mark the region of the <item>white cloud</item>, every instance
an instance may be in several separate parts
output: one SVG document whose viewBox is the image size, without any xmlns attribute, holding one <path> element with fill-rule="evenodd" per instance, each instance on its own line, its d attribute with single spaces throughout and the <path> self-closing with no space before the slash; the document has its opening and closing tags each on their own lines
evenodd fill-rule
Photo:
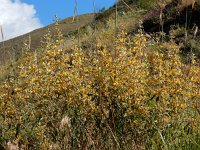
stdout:
<svg viewBox="0 0 200 150">
<path fill-rule="evenodd" d="M 19 0 L 0 0 L 0 25 L 2 26 L 4 35 L 4 40 L 7 40 L 26 33 L 38 28 L 42 26 L 42 25 L 40 22 L 39 18 L 36 17 L 36 11 L 33 5 L 31 5 L 24 3 Z M 2 41 L 1 35 L 0 37 L 0 41 Z"/>
</svg>

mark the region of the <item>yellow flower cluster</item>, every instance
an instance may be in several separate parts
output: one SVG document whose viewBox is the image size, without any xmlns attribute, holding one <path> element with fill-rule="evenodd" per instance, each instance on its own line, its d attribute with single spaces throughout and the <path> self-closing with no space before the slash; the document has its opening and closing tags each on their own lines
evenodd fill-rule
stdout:
<svg viewBox="0 0 200 150">
<path fill-rule="evenodd" d="M 143 116 L 148 116 L 154 111 L 161 113 L 168 111 L 170 109 L 172 113 L 176 113 L 189 106 L 193 108 L 194 100 L 200 99 L 200 70 L 199 66 L 194 57 L 192 63 L 188 65 L 183 63 L 181 58 L 179 48 L 173 43 L 167 44 L 163 43 L 157 44 L 147 35 L 140 33 L 132 37 L 128 36 L 126 32 L 119 33 L 115 43 L 115 49 L 111 50 L 99 45 L 93 49 L 84 49 L 77 47 L 70 50 L 65 49 L 61 33 L 59 31 L 54 42 L 47 42 L 44 48 L 46 50 L 38 55 L 37 52 L 31 53 L 27 53 L 19 62 L 18 71 L 18 75 L 7 80 L 0 88 L 0 120 L 4 120 L 5 125 L 12 124 L 11 118 L 22 124 L 28 119 L 36 124 L 44 131 L 48 115 L 55 113 L 60 113 L 66 106 L 76 108 L 78 114 L 88 116 L 97 116 L 103 120 L 108 119 L 116 120 L 116 116 L 119 111 L 125 117 L 130 117 L 139 114 Z M 163 122 L 169 122 L 166 116 Z M 138 120 L 133 120 L 134 125 Z M 38 124 L 37 120 L 42 121 Z"/>
</svg>

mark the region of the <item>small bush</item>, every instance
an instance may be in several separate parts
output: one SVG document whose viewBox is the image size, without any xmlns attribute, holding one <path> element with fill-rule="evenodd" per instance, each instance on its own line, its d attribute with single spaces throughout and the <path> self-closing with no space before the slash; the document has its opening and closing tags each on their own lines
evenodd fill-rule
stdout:
<svg viewBox="0 0 200 150">
<path fill-rule="evenodd" d="M 159 0 L 138 0 L 138 6 L 139 6 L 144 9 L 149 10 L 153 8 L 158 7 L 158 4 Z"/>
</svg>

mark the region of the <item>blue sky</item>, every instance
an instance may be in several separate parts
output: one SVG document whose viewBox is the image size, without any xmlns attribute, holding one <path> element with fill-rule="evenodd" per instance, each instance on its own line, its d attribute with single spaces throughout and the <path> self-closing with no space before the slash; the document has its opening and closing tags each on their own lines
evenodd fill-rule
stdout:
<svg viewBox="0 0 200 150">
<path fill-rule="evenodd" d="M 67 18 L 68 17 L 73 16 L 75 4 L 75 0 L 21 0 L 22 2 L 34 5 L 36 12 L 37 10 L 36 17 L 38 17 L 39 18 L 41 23 L 46 26 L 47 25 L 53 23 L 54 16 L 56 15 L 61 19 Z M 115 0 L 77 0 L 78 4 L 78 14 L 82 14 L 86 13 L 93 12 L 94 8 L 93 7 L 93 2 L 95 2 L 96 8 L 98 10 L 104 7 L 107 8 L 114 4 Z"/>
<path fill-rule="evenodd" d="M 0 28 L 3 32 L 4 36 L 0 38 L 0 42 L 6 40 L 19 36 L 32 31 L 34 30 L 53 23 L 55 20 L 55 15 L 59 17 L 59 19 L 63 19 L 74 15 L 75 1 L 76 0 L 0 0 Z M 103 8 L 107 8 L 111 6 L 115 3 L 115 0 L 77 0 L 78 4 L 78 15 L 88 13 L 94 12 L 93 2 L 94 3 L 95 1 L 95 10 L 99 10 Z"/>
</svg>

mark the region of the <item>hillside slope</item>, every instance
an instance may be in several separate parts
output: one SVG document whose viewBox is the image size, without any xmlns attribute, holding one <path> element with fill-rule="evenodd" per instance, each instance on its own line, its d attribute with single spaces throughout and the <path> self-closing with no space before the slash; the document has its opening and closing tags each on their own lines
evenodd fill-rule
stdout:
<svg viewBox="0 0 200 150">
<path fill-rule="evenodd" d="M 119 2 L 117 12 L 115 6 L 96 15 L 94 20 L 84 25 L 78 30 L 72 29 L 70 33 L 64 29 L 62 34 L 56 24 L 54 33 L 46 37 L 41 47 L 29 49 L 14 62 L 10 63 L 10 70 L 0 84 L 0 149 L 61 150 L 75 149 L 80 150 L 107 149 L 111 150 L 126 149 L 140 150 L 149 149 L 155 150 L 164 149 L 200 149 L 200 144 L 200 68 L 196 57 L 191 50 L 189 55 L 180 55 L 182 50 L 186 50 L 187 42 L 186 35 L 190 36 L 194 34 L 189 32 L 190 26 L 184 29 L 184 23 L 177 21 L 175 25 L 172 21 L 169 25 L 169 32 L 161 32 L 159 23 L 154 24 L 159 31 L 147 31 L 146 21 L 152 21 L 150 17 L 145 18 L 152 9 L 158 8 L 154 7 L 159 0 L 128 0 Z M 187 63 L 183 60 L 183 56 L 188 58 Z M 199 34 L 193 40 L 198 41 Z M 159 21 L 159 14 L 154 21 Z M 183 44 L 180 39 L 186 39 Z M 147 8 L 152 3 L 151 8 Z M 144 3 L 149 5 L 144 7 Z"/>
<path fill-rule="evenodd" d="M 164 40 L 167 42 L 171 37 L 178 44 L 182 47 L 183 53 L 185 56 L 192 51 L 200 58 L 200 46 L 198 41 L 200 40 L 200 32 L 198 28 L 199 24 L 199 18 L 200 10 L 199 3 L 195 3 L 194 9 L 191 10 L 191 6 L 187 7 L 178 13 L 176 13 L 176 9 L 179 0 L 174 1 L 168 0 L 163 10 L 164 14 L 162 19 L 163 21 Z M 107 32 L 111 32 L 115 35 L 115 5 L 106 10 L 95 14 L 87 14 L 78 16 L 79 20 L 77 25 L 77 21 L 73 21 L 73 17 L 69 18 L 59 21 L 59 27 L 62 31 L 65 38 L 65 45 L 69 48 L 71 43 L 78 38 L 78 34 L 77 30 L 80 26 L 80 43 L 88 47 L 96 40 L 96 41 L 100 40 L 103 44 L 113 47 L 112 46 L 113 37 L 106 37 L 108 38 L 101 37 L 102 33 Z M 160 5 L 159 0 L 148 1 L 144 0 L 124 0 L 118 2 L 118 28 L 124 29 L 130 34 L 135 34 L 139 28 L 143 27 L 143 30 L 148 33 L 161 37 L 162 27 L 160 23 L 160 15 L 161 9 Z M 31 41 L 30 48 L 32 51 L 38 48 L 40 48 L 43 37 L 47 32 L 48 34 L 48 29 L 54 33 L 55 23 L 46 27 L 32 31 L 32 32 L 15 38 L 4 42 L 0 43 L 0 69 L 4 72 L 8 68 L 11 63 L 19 59 L 23 50 L 24 43 L 29 43 L 29 39 Z M 188 24 L 187 27 L 187 31 L 184 29 L 186 20 Z M 185 36 L 186 32 L 189 40 L 185 40 Z M 188 20 L 185 19 L 186 13 L 188 16 Z M 194 36 L 195 31 L 197 31 L 195 37 Z M 7 73 L 2 73 L 1 77 L 2 76 Z"/>
<path fill-rule="evenodd" d="M 24 35 L 11 39 L 7 41 L 3 42 L 0 43 L 0 51 L 1 55 L 0 60 L 1 64 L 3 64 L 10 58 L 8 57 L 13 57 L 13 55 L 19 55 L 21 52 L 21 50 L 25 42 L 29 41 L 29 35 L 31 39 L 31 46 L 30 44 L 31 50 L 33 50 L 40 47 L 43 36 L 48 33 L 48 30 L 52 31 L 52 33 L 54 32 L 55 24 L 51 24 L 51 25 L 38 29 Z M 92 22 L 94 18 L 94 14 L 86 14 L 78 16 L 79 20 L 78 25 L 76 22 L 76 18 L 73 22 L 73 17 L 72 17 L 59 21 L 59 27 L 63 33 L 64 36 L 72 32 L 77 30 L 77 28 L 82 27 Z"/>
<path fill-rule="evenodd" d="M 119 1 L 118 8 L 118 20 L 119 26 L 123 24 L 124 28 L 130 33 L 135 33 L 140 25 L 140 22 L 143 22 L 144 31 L 150 33 L 161 32 L 160 15 L 161 8 L 159 0 L 155 0 L 147 3 L 146 0 L 125 0 Z M 187 24 L 188 36 L 190 39 L 186 45 L 187 48 L 192 46 L 192 47 L 197 53 L 200 57 L 200 51 L 199 46 L 197 41 L 200 39 L 200 32 L 198 29 L 195 38 L 190 38 L 194 36 L 194 27 L 200 26 L 199 19 L 200 10 L 199 3 L 195 3 L 194 9 L 192 11 L 190 5 L 187 7 L 183 7 L 179 13 L 176 13 L 176 7 L 178 7 L 178 0 L 172 1 L 168 0 L 168 4 L 162 4 L 166 6 L 163 10 L 163 30 L 167 36 L 171 34 L 176 34 L 174 38 L 176 42 L 182 44 L 184 40 L 184 34 L 183 28 L 185 27 L 185 23 L 187 20 L 188 26 Z M 92 25 L 92 29 L 94 24 L 98 24 L 96 29 L 101 32 L 107 27 L 109 20 L 115 20 L 115 5 L 107 10 L 96 14 L 87 14 L 78 16 L 80 22 L 73 21 L 73 17 L 69 18 L 59 21 L 59 27 L 66 38 L 66 45 L 69 43 L 73 33 L 77 33 L 77 29 L 88 25 Z M 1 55 L 0 60 L 0 65 L 3 64 L 11 58 L 16 57 L 20 54 L 24 42 L 28 43 L 30 35 L 31 41 L 30 49 L 33 50 L 40 47 L 42 38 L 49 30 L 54 32 L 55 24 L 52 24 L 46 27 L 38 29 L 29 33 L 1 43 L 0 44 L 0 51 Z M 188 21 L 185 17 L 187 13 L 188 17 Z M 176 33 L 178 29 L 182 33 Z M 114 26 L 109 26 L 109 28 L 114 28 Z M 90 38 L 88 35 L 87 39 Z"/>
</svg>

